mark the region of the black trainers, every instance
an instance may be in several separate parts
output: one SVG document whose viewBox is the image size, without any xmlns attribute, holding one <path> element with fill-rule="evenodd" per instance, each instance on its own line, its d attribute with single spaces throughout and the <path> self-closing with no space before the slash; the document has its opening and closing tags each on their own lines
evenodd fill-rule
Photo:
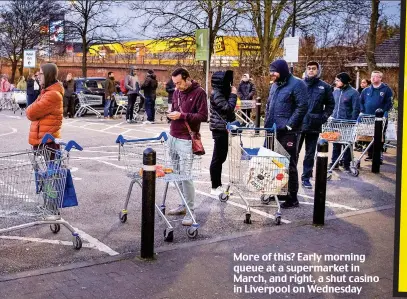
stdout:
<svg viewBox="0 0 407 299">
<path fill-rule="evenodd" d="M 347 173 L 351 173 L 350 166 L 344 166 L 344 171 Z"/>
<path fill-rule="evenodd" d="M 286 201 L 279 206 L 283 209 L 290 209 L 299 207 L 299 203 L 297 199 L 296 201 Z"/>
</svg>

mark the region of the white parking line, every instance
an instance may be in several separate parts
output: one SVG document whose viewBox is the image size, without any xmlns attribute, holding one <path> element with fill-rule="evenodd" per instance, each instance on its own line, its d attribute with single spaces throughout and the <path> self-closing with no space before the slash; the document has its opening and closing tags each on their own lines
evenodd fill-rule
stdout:
<svg viewBox="0 0 407 299">
<path fill-rule="evenodd" d="M 251 207 L 250 210 L 252 212 L 267 218 L 274 219 L 275 219 L 274 215 L 269 214 L 267 213 Z M 231 200 L 227 200 L 226 203 L 234 206 L 239 207 L 245 210 L 246 210 L 246 206 L 240 204 L 232 201 Z M 196 193 L 210 197 L 214 199 L 219 200 L 218 197 L 212 195 L 208 193 L 198 190 L 196 190 Z M 280 221 L 287 224 L 292 222 L 291 221 L 283 219 Z"/>
<path fill-rule="evenodd" d="M 13 130 L 11 132 L 0 134 L 0 137 L 10 135 L 16 133 L 17 133 L 17 129 L 13 128 L 10 128 Z"/>
<path fill-rule="evenodd" d="M 38 238 L 25 237 L 15 236 L 0 236 L 0 239 L 11 240 L 15 240 L 32 242 L 41 243 L 46 243 L 50 244 L 59 245 L 72 246 L 72 242 L 59 240 L 53 240 Z M 97 249 L 96 245 L 89 243 L 84 243 L 83 242 L 82 247 L 88 248 Z"/>
<path fill-rule="evenodd" d="M 336 208 L 341 208 L 353 211 L 357 211 L 360 209 L 336 203 L 330 202 L 331 201 L 326 201 L 326 206 Z M 314 200 L 314 197 L 303 194 L 298 194 L 298 196 L 302 196 L 301 197 L 310 199 Z M 310 205 L 314 205 L 314 203 L 310 202 L 300 202 L 303 204 Z"/>
</svg>

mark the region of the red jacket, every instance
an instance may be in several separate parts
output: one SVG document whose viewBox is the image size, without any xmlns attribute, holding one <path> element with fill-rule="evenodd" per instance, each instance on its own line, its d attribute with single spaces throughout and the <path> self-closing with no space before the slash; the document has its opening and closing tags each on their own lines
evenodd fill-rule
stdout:
<svg viewBox="0 0 407 299">
<path fill-rule="evenodd" d="M 170 132 L 171 136 L 182 139 L 191 139 L 188 129 L 185 124 L 185 120 L 187 121 L 193 132 L 199 132 L 201 122 L 205 122 L 208 120 L 208 116 L 207 95 L 205 91 L 196 81 L 192 81 L 192 85 L 187 90 L 183 91 L 175 90 L 172 99 L 172 111 L 178 111 L 182 113 L 180 119 L 171 121 Z M 178 102 L 180 103 L 181 109 L 180 108 Z"/>
</svg>

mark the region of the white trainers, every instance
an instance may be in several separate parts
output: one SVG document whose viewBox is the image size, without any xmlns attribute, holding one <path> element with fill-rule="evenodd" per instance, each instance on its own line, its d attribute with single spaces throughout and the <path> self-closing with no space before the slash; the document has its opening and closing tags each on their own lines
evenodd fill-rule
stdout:
<svg viewBox="0 0 407 299">
<path fill-rule="evenodd" d="M 211 192 L 210 194 L 215 196 L 219 196 L 220 194 L 224 193 L 224 191 L 222 187 L 223 186 L 221 186 L 217 187 L 216 189 L 213 189 L 212 187 Z"/>
<path fill-rule="evenodd" d="M 186 215 L 183 219 L 182 221 L 182 225 L 185 226 L 192 226 L 193 222 L 192 217 L 190 215 Z M 193 216 L 196 222 L 195 214 L 193 214 Z"/>
<path fill-rule="evenodd" d="M 178 207 L 173 209 L 168 212 L 168 215 L 185 215 L 186 213 L 186 207 L 183 205 L 179 205 Z"/>
</svg>

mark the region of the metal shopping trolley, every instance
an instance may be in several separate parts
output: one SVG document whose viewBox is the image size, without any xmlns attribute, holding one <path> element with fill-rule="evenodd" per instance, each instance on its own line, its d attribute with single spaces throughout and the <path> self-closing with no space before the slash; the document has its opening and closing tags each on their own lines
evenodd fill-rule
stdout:
<svg viewBox="0 0 407 299">
<path fill-rule="evenodd" d="M 159 96 L 160 97 L 156 97 L 155 104 L 155 118 L 156 122 L 159 118 L 160 120 L 161 121 L 165 121 L 167 120 L 166 113 L 168 110 L 168 98 L 163 97 Z"/>
<path fill-rule="evenodd" d="M 71 225 L 61 218 L 66 179 L 68 171 L 69 151 L 73 148 L 82 149 L 76 142 L 71 141 L 66 144 L 61 144 L 63 149 L 57 150 L 42 146 L 35 150 L 29 150 L 17 153 L 6 153 L 0 154 L 0 197 L 1 201 L 0 220 L 0 234 L 44 224 L 49 224 L 52 232 L 56 234 L 60 231 L 60 226 L 63 225 L 72 233 L 73 239 L 73 247 L 79 250 L 82 246 L 82 241 L 79 235 Z M 49 139 L 54 140 L 52 136 L 46 135 L 43 140 L 43 144 Z"/>
<path fill-rule="evenodd" d="M 20 114 L 22 115 L 23 111 L 25 111 L 27 104 L 27 96 L 26 91 L 22 91 L 18 90 L 17 91 L 13 91 L 12 99 L 13 105 L 13 112 L 16 113 L 16 111 L 20 110 Z"/>
<path fill-rule="evenodd" d="M 339 156 L 328 171 L 327 179 L 330 180 L 332 177 L 332 172 L 333 170 L 342 158 L 347 150 L 349 149 L 351 154 L 351 163 L 350 167 L 351 173 L 355 177 L 359 175 L 359 172 L 355 164 L 354 158 L 353 147 L 354 142 L 355 144 L 356 132 L 356 120 L 350 120 L 334 119 L 332 118 L 322 125 L 322 131 L 319 137 L 325 139 L 330 143 L 338 143 L 344 146 Z"/>
<path fill-rule="evenodd" d="M 256 105 L 255 101 L 249 100 L 243 100 L 238 102 L 241 104 L 237 106 L 235 110 L 235 113 L 237 120 L 243 124 L 243 127 L 254 128 L 255 126 L 254 122 L 251 119 L 247 114 L 242 111 L 244 110 L 251 109 L 255 109 Z"/>
<path fill-rule="evenodd" d="M 277 225 L 281 224 L 281 213 L 278 195 L 287 195 L 289 174 L 288 173 L 290 156 L 283 147 L 277 140 L 275 126 L 270 129 L 261 129 L 241 128 L 228 124 L 229 138 L 229 182 L 225 192 L 219 195 L 219 200 L 224 203 L 229 199 L 230 193 L 230 188 L 234 188 L 242 202 L 246 205 L 246 213 L 244 222 L 250 225 L 251 219 L 250 204 L 247 197 L 256 193 L 262 204 L 269 204 L 274 199 L 276 203 L 277 210 L 275 214 L 275 222 Z"/>
<path fill-rule="evenodd" d="M 398 115 L 396 110 L 392 110 L 389 114 L 387 121 L 387 129 L 385 133 L 385 138 L 384 151 L 386 152 L 388 147 L 389 148 L 394 148 L 397 146 L 393 144 L 398 142 L 397 141 L 397 133 L 398 119 Z"/>
<path fill-rule="evenodd" d="M 103 98 L 102 96 L 86 94 L 79 92 L 77 95 L 79 103 L 79 108 L 76 113 L 74 117 L 80 117 L 84 115 L 88 111 L 93 113 L 99 118 L 101 117 L 101 113 L 99 112 L 94 108 L 91 106 L 99 106 L 103 104 Z"/>
<path fill-rule="evenodd" d="M 13 102 L 12 95 L 13 97 L 13 92 L 0 92 L 0 111 L 5 110 L 13 110 L 14 104 L 13 106 Z"/>
<path fill-rule="evenodd" d="M 127 220 L 127 210 L 134 183 L 137 183 L 141 189 L 142 186 L 143 151 L 148 147 L 153 148 L 156 152 L 156 174 L 157 180 L 164 182 L 165 186 L 162 205 L 158 206 L 156 203 L 156 210 L 161 219 L 163 219 L 166 225 L 164 232 L 164 240 L 170 242 L 173 240 L 173 227 L 170 222 L 165 216 L 165 203 L 169 184 L 173 183 L 177 191 L 186 207 L 187 213 L 191 216 L 193 223 L 186 231 L 189 238 L 196 238 L 199 226 L 189 208 L 179 185 L 182 181 L 198 179 L 201 169 L 201 157 L 196 156 L 191 153 L 187 153 L 179 155 L 175 152 L 167 142 L 168 137 L 166 132 L 162 132 L 158 137 L 129 140 L 125 139 L 121 134 L 116 141 L 119 145 L 119 159 L 123 159 L 126 169 L 126 174 L 131 180 L 123 210 L 120 213 L 120 221 L 124 224 Z"/>
<path fill-rule="evenodd" d="M 117 108 L 114 116 L 117 117 L 117 116 L 120 111 L 120 117 L 122 117 L 123 112 L 126 112 L 126 108 L 128 103 L 128 97 L 125 95 L 117 94 L 115 94 L 113 95 L 117 106 Z"/>
</svg>

